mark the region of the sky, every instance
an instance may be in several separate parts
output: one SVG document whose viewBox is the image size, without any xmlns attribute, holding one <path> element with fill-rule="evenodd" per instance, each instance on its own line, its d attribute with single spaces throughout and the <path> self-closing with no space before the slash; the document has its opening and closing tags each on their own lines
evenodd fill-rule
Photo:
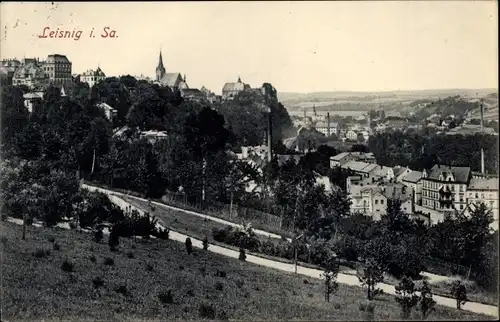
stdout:
<svg viewBox="0 0 500 322">
<path fill-rule="evenodd" d="M 279 92 L 372 91 L 465 88 L 498 88 L 498 10 L 496 1 L 450 1 L 268 2 L 236 2 L 130 2 L 126 3 L 96 2 L 65 2 L 53 3 L 4 2 L 0 4 L 0 58 L 45 57 L 50 54 L 64 54 L 72 61 L 73 73 L 81 73 L 88 69 L 101 68 L 107 76 L 143 74 L 154 78 L 160 49 L 167 72 L 186 74 L 187 82 L 192 89 L 204 86 L 219 94 L 224 83 L 237 81 L 238 76 L 253 87 L 258 87 L 265 82 L 271 82 Z M 80 38 L 42 38 L 46 26 L 53 30 L 82 32 Z M 115 37 L 101 38 L 105 27 L 115 31 Z M 92 29 L 94 37 L 89 36 Z"/>
</svg>

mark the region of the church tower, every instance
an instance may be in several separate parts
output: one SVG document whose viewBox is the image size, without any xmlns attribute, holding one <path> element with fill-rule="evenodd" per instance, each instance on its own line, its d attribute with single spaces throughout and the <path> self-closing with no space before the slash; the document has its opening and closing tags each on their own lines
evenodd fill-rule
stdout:
<svg viewBox="0 0 500 322">
<path fill-rule="evenodd" d="M 158 66 L 156 68 L 156 81 L 160 81 L 162 77 L 163 77 L 166 72 L 166 71 L 163 64 L 162 55 L 161 50 L 160 50 Z"/>
</svg>

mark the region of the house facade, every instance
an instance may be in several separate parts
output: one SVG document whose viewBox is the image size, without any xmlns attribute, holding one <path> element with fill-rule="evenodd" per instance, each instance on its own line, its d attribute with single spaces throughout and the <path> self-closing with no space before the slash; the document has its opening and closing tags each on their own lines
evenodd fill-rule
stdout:
<svg viewBox="0 0 500 322">
<path fill-rule="evenodd" d="M 422 171 L 422 206 L 443 213 L 444 217 L 451 216 L 457 211 L 465 211 L 467 204 L 467 186 L 471 178 L 471 172 L 469 167 L 454 167 L 436 164 L 429 170 Z"/>
</svg>

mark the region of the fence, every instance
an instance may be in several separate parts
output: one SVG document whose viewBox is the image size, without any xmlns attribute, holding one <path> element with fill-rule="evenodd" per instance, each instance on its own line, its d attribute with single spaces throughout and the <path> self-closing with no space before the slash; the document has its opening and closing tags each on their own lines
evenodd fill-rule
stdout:
<svg viewBox="0 0 500 322">
<path fill-rule="evenodd" d="M 198 212 L 230 221 L 241 223 L 251 222 L 253 227 L 267 230 L 281 235 L 290 236 L 293 230 L 288 226 L 283 224 L 283 219 L 279 216 L 240 206 L 236 204 L 231 205 L 215 202 L 208 203 L 203 206 L 201 202 L 189 202 L 182 193 L 169 192 L 167 191 L 162 198 L 162 202 L 181 208 Z"/>
</svg>

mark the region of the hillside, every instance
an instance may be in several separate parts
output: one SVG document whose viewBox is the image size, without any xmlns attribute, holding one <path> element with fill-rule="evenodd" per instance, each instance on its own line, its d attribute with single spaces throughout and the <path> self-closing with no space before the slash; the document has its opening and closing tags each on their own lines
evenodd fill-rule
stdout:
<svg viewBox="0 0 500 322">
<path fill-rule="evenodd" d="M 290 112 L 308 110 L 315 106 L 318 111 L 344 111 L 348 110 L 357 111 L 366 111 L 377 108 L 380 106 L 387 110 L 405 110 L 407 106 L 415 105 L 414 101 L 421 101 L 436 100 L 440 98 L 450 97 L 458 95 L 465 98 L 470 99 L 489 96 L 490 100 L 497 90 L 493 89 L 444 89 L 442 90 L 426 90 L 404 91 L 368 92 L 350 92 L 342 91 L 303 93 L 278 92 L 278 98 Z"/>
<path fill-rule="evenodd" d="M 9 222 L 1 222 L 2 282 L 2 312 L 4 321 L 32 319 L 60 319 L 65 320 L 88 319 L 111 320 L 152 319 L 172 320 L 187 319 L 224 319 L 257 320 L 295 319 L 310 320 L 351 320 L 366 319 L 368 315 L 359 308 L 366 295 L 362 288 L 342 285 L 329 303 L 324 303 L 322 282 L 264 268 L 241 261 L 228 259 L 199 250 L 188 256 L 183 244 L 171 241 L 131 239 L 121 238 L 118 252 L 111 252 L 106 243 L 94 243 L 89 234 L 55 228 L 42 228 L 28 227 L 27 240 L 21 241 L 21 227 Z M 399 319 L 399 310 L 392 296 L 384 295 L 375 300 L 374 318 L 378 320 Z M 430 319 L 492 319 L 485 316 L 438 306 L 436 311 L 431 314 Z M 62 265 L 66 261 L 73 263 L 73 270 L 62 270 Z M 167 294 L 170 289 L 171 299 Z"/>
</svg>

